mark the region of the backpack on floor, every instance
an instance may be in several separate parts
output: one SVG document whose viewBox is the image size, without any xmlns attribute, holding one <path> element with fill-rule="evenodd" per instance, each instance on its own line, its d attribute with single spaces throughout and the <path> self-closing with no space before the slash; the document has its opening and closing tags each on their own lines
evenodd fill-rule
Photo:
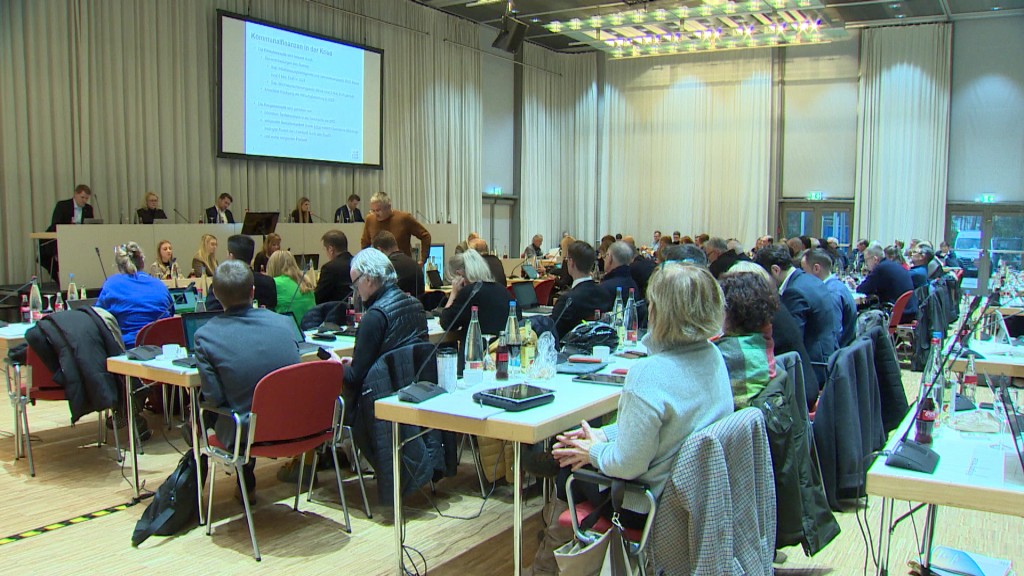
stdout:
<svg viewBox="0 0 1024 576">
<path fill-rule="evenodd" d="M 198 515 L 199 505 L 197 491 L 197 481 L 202 482 L 205 478 L 207 466 L 205 456 L 203 460 L 201 479 L 197 473 L 195 460 L 191 451 L 183 455 L 174 471 L 157 490 L 152 500 L 136 524 L 132 537 L 132 546 L 137 547 L 152 535 L 169 536 L 198 525 Z"/>
</svg>

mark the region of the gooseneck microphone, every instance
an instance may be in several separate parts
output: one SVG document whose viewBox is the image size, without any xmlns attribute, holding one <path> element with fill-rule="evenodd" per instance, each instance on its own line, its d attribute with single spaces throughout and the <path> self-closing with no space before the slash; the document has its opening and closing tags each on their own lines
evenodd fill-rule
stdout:
<svg viewBox="0 0 1024 576">
<path fill-rule="evenodd" d="M 173 211 L 176 215 L 176 216 L 181 218 L 185 223 L 189 223 L 189 219 L 186 217 L 175 208 Z"/>
<path fill-rule="evenodd" d="M 317 214 L 311 211 L 309 213 L 312 218 L 322 223 L 329 223 L 329 222 L 321 217 Z"/>
<path fill-rule="evenodd" d="M 107 275 L 103 261 L 100 253 L 100 249 L 98 247 L 94 247 L 99 263 L 102 272 L 105 280 L 107 279 Z"/>
<path fill-rule="evenodd" d="M 11 298 L 19 295 L 22 290 L 31 286 L 37 280 L 37 276 L 33 275 L 29 281 L 20 286 L 9 294 L 0 299 L 0 304 L 1 304 Z"/>
<path fill-rule="evenodd" d="M 398 391 L 399 400 L 409 402 L 418 403 L 442 394 L 446 391 L 435 383 L 420 381 L 420 376 L 432 358 L 436 358 L 437 350 L 446 340 L 451 331 L 456 326 L 453 322 L 443 333 L 427 358 L 421 365 L 414 376 L 411 384 L 402 388 Z M 470 303 L 482 288 L 483 282 L 475 282 L 468 297 L 459 309 L 455 317 L 460 318 Z"/>
</svg>

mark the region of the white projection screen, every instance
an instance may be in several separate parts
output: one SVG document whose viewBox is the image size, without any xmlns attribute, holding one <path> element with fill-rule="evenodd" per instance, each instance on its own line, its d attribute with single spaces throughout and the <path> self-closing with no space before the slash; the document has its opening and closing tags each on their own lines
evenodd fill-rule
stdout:
<svg viewBox="0 0 1024 576">
<path fill-rule="evenodd" d="M 333 163 L 382 168 L 382 131 L 383 119 L 382 96 L 383 54 L 380 50 L 343 42 L 218 10 L 219 62 L 219 157 L 256 158 L 306 162 Z"/>
</svg>

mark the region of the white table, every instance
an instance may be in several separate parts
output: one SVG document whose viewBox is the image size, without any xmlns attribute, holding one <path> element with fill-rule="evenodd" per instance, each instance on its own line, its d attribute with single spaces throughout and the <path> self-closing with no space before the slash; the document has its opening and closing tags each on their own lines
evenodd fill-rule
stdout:
<svg viewBox="0 0 1024 576">
<path fill-rule="evenodd" d="M 969 348 L 985 356 L 974 360 L 978 374 L 987 373 L 991 375 L 1003 375 L 1018 378 L 1024 378 L 1024 346 L 1014 346 L 972 339 L 969 343 Z M 966 354 L 961 354 L 953 362 L 951 367 L 952 371 L 961 372 L 966 370 L 968 360 Z"/>
<path fill-rule="evenodd" d="M 393 448 L 395 552 L 398 573 L 402 574 L 402 523 L 400 474 L 401 450 L 400 423 L 454 432 L 488 437 L 512 442 L 514 479 L 513 524 L 513 547 L 515 574 L 522 573 L 522 496 L 521 445 L 539 443 L 561 432 L 578 427 L 581 422 L 616 410 L 620 390 L 618 386 L 576 383 L 572 381 L 573 376 L 560 374 L 547 381 L 530 381 L 534 385 L 555 390 L 555 399 L 552 403 L 520 412 L 507 412 L 488 406 L 481 406 L 472 400 L 472 394 L 477 391 L 515 382 L 496 382 L 492 380 L 465 390 L 439 396 L 418 404 L 402 402 L 394 396 L 378 400 L 374 406 L 377 419 L 392 421 Z M 611 364 L 600 372 L 607 373 L 618 367 L 627 368 L 637 361 L 612 357 Z"/>
<path fill-rule="evenodd" d="M 0 354 L 5 357 L 10 349 L 26 341 L 24 337 L 26 331 L 31 328 L 32 324 L 18 323 L 14 323 L 4 327 L 0 327 Z"/>
<path fill-rule="evenodd" d="M 963 433 L 949 427 L 943 427 L 936 436 L 931 448 L 940 454 L 938 465 L 933 475 L 887 466 L 884 457 L 878 458 L 867 472 L 867 494 L 883 497 L 878 547 L 879 553 L 878 575 L 888 575 L 888 535 L 892 520 L 893 500 L 904 500 L 928 504 L 923 537 L 926 567 L 930 564 L 936 518 L 939 505 L 1024 517 L 1024 476 L 1009 438 L 1003 433 L 1002 437 L 1013 459 L 1007 459 L 1006 451 L 991 447 L 1000 442 L 1000 436 L 993 434 Z M 913 407 L 884 449 L 892 450 L 908 427 L 914 426 L 914 412 Z"/>
</svg>

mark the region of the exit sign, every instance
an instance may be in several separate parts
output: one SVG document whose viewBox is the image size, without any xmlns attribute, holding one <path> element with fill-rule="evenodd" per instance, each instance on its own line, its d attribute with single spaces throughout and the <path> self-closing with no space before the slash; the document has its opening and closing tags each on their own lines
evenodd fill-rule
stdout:
<svg viewBox="0 0 1024 576">
<path fill-rule="evenodd" d="M 813 201 L 820 201 L 824 199 L 824 194 L 820 191 L 812 191 L 807 194 L 807 199 Z"/>
<path fill-rule="evenodd" d="M 993 194 L 984 194 L 980 196 L 978 201 L 981 203 L 996 203 L 996 196 Z"/>
</svg>

